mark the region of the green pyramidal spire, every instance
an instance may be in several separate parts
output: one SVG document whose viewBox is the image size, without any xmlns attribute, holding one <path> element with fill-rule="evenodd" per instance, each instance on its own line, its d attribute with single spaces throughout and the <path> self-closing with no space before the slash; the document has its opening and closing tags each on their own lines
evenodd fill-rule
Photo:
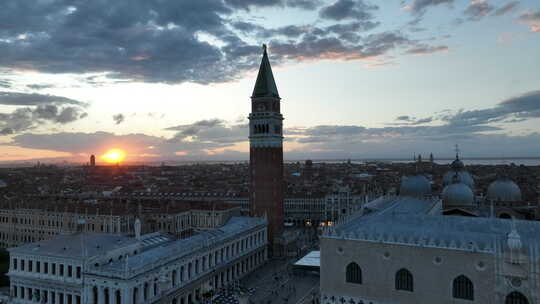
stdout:
<svg viewBox="0 0 540 304">
<path fill-rule="evenodd" d="M 275 82 L 270 64 L 267 53 L 266 47 L 263 43 L 263 56 L 260 67 L 256 82 L 252 96 L 252 98 L 259 97 L 273 97 L 280 98 L 278 92 Z"/>
</svg>

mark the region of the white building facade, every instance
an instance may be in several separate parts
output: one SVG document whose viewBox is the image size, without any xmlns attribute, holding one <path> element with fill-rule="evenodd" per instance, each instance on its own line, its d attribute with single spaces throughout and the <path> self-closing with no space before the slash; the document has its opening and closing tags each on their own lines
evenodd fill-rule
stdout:
<svg viewBox="0 0 540 304">
<path fill-rule="evenodd" d="M 237 280 L 255 269 L 266 261 L 267 227 L 266 219 L 260 218 L 232 217 L 226 224 L 219 228 L 203 232 L 185 239 L 174 240 L 170 235 L 159 233 L 148 234 L 136 237 L 127 237 L 118 235 L 94 233 L 77 233 L 69 235 L 61 235 L 51 240 L 33 243 L 10 249 L 11 264 L 9 273 L 12 303 L 93 304 L 162 303 L 188 304 L 197 303 L 219 289 Z"/>
</svg>

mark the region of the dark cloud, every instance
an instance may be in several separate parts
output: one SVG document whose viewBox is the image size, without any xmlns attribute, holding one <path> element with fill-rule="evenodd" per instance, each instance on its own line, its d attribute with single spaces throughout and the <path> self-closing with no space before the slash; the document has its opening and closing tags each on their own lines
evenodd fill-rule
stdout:
<svg viewBox="0 0 540 304">
<path fill-rule="evenodd" d="M 113 115 L 113 117 L 112 117 L 116 125 L 120 124 L 125 121 L 125 116 L 123 114 L 119 113 L 120 114 Z"/>
<path fill-rule="evenodd" d="M 417 13 L 421 13 L 425 12 L 426 9 L 433 6 L 437 6 L 443 4 L 447 4 L 449 5 L 454 3 L 454 0 L 414 0 L 409 6 L 412 12 Z"/>
<path fill-rule="evenodd" d="M 72 99 L 60 96 L 49 95 L 33 93 L 30 94 L 28 93 L 10 92 L 0 91 L 0 104 L 3 105 L 30 106 L 48 104 L 54 104 L 58 105 L 65 104 L 84 106 L 86 105 L 86 103 Z"/>
<path fill-rule="evenodd" d="M 359 44 L 361 40 L 360 33 L 372 30 L 380 25 L 380 22 L 372 21 L 356 21 L 352 22 L 335 24 L 323 27 L 319 27 L 312 25 L 290 25 L 272 29 L 268 29 L 252 23 L 246 22 L 237 22 L 233 23 L 234 27 L 241 32 L 253 34 L 259 38 L 264 40 L 271 39 L 282 36 L 288 39 L 287 43 L 295 44 L 296 43 L 301 43 L 304 38 L 312 40 L 327 38 L 337 38 L 351 44 Z M 254 50 L 249 50 L 257 52 L 260 49 L 258 47 Z"/>
<path fill-rule="evenodd" d="M 287 7 L 300 8 L 307 10 L 314 10 L 320 6 L 322 5 L 322 1 L 318 0 L 287 0 L 286 3 Z"/>
<path fill-rule="evenodd" d="M 206 34 L 220 41 L 233 34 L 226 29 L 227 18 L 233 11 L 221 1 L 208 0 L 188 1 L 129 0 L 107 1 L 73 1 L 69 0 L 41 1 L 32 5 L 13 0 L 0 1 L 0 67 L 15 69 L 28 69 L 51 73 L 78 73 L 107 72 L 109 77 L 154 82 L 178 82 L 191 81 L 201 83 L 218 82 L 230 80 L 252 65 L 240 64 L 256 59 L 239 56 L 234 57 L 224 50 L 201 39 L 199 35 Z"/>
<path fill-rule="evenodd" d="M 496 16 L 501 16 L 513 11 L 519 4 L 519 1 L 512 1 L 499 8 L 492 14 Z"/>
<path fill-rule="evenodd" d="M 14 133 L 14 130 L 10 128 L 6 127 L 7 128 L 4 128 L 0 130 L 0 134 L 1 136 L 10 135 Z"/>
<path fill-rule="evenodd" d="M 522 14 L 519 18 L 520 21 L 524 23 L 529 25 L 532 32 L 536 32 L 540 33 L 540 9 L 536 11 L 533 11 L 530 10 Z"/>
<path fill-rule="evenodd" d="M 6 79 L 0 79 L 0 88 L 11 88 L 12 84 L 12 82 L 10 80 Z"/>
<path fill-rule="evenodd" d="M 495 9 L 494 6 L 490 4 L 487 0 L 470 0 L 470 2 L 464 13 L 468 18 L 468 20 L 473 21 L 477 21 L 488 15 Z"/>
<path fill-rule="evenodd" d="M 418 45 L 414 47 L 406 51 L 408 52 L 405 53 L 416 55 L 423 55 L 435 53 L 440 52 L 447 52 L 449 48 L 447 47 L 449 46 L 436 46 L 422 45 Z"/>
<path fill-rule="evenodd" d="M 47 105 L 39 105 L 34 108 L 26 107 L 17 109 L 10 113 L 0 113 L 0 129 L 3 135 L 18 133 L 33 129 L 41 125 L 48 124 L 65 124 L 70 123 L 85 117 L 84 113 L 82 108 L 74 106 L 60 106 L 53 104 L 49 104 Z"/>
<path fill-rule="evenodd" d="M 432 117 L 422 118 L 420 119 L 413 117 L 405 115 L 402 116 L 398 116 L 395 120 L 399 122 L 397 123 L 390 123 L 387 125 L 420 125 L 429 123 L 433 121 L 435 119 Z"/>
<path fill-rule="evenodd" d="M 481 125 L 506 121 L 507 119 L 520 118 L 536 118 L 540 117 L 540 91 L 533 91 L 522 95 L 505 100 L 500 103 L 495 107 L 486 109 L 479 110 L 461 111 L 454 115 L 448 114 L 443 115 L 440 119 L 453 125 L 470 126 Z"/>
<path fill-rule="evenodd" d="M 174 131 L 178 131 L 171 139 L 171 141 L 176 142 L 184 141 L 189 138 L 193 141 L 218 144 L 220 145 L 230 143 L 246 141 L 249 131 L 247 123 L 233 124 L 228 124 L 226 121 L 218 119 L 213 119 L 209 120 L 202 120 L 191 124 L 181 125 L 167 128 L 164 130 Z"/>
<path fill-rule="evenodd" d="M 406 115 L 402 116 L 398 116 L 396 119 L 396 121 L 410 121 L 411 119 L 411 117 Z"/>
<path fill-rule="evenodd" d="M 373 19 L 374 17 L 372 13 L 373 11 L 378 9 L 378 6 L 366 3 L 364 0 L 338 0 L 330 5 L 322 8 L 319 12 L 319 16 L 324 19 L 334 20 L 339 21 L 346 19 L 353 19 L 361 21 L 365 21 Z"/>
<path fill-rule="evenodd" d="M 224 0 L 225 4 L 233 8 L 241 9 L 245 9 L 248 10 L 253 7 L 264 7 L 279 6 L 283 6 L 283 1 L 281 0 Z"/>
<path fill-rule="evenodd" d="M 31 84 L 26 86 L 29 88 L 35 90 L 40 90 L 44 89 L 53 88 L 56 86 L 52 84 Z"/>
<path fill-rule="evenodd" d="M 318 59 L 348 60 L 370 58 L 413 42 L 399 33 L 383 32 L 362 37 L 362 33 L 378 27 L 380 23 L 372 15 L 379 7 L 365 1 L 338 0 L 320 9 L 320 14 L 324 20 L 324 25 L 302 25 L 294 24 L 272 29 L 245 20 L 239 21 L 236 16 L 238 9 L 249 10 L 256 7 L 294 7 L 302 9 L 316 9 L 323 1 L 299 0 L 216 0 L 178 1 L 143 0 L 90 1 L 57 0 L 40 2 L 33 5 L 14 0 L 0 1 L 0 68 L 11 70 L 31 70 L 47 73 L 66 73 L 81 74 L 79 80 L 95 86 L 113 82 L 136 81 L 174 83 L 193 82 L 203 84 L 225 82 L 240 78 L 246 71 L 255 70 L 259 63 L 261 52 L 259 41 L 271 42 L 269 47 L 274 65 L 282 64 L 291 59 L 296 61 Z M 30 84 L 29 88 L 36 90 L 47 88 L 42 84 Z M 388 43 L 392 35 L 403 40 Z M 343 20 L 353 21 L 346 24 Z M 307 48 L 306 54 L 301 53 Z"/>
<path fill-rule="evenodd" d="M 297 8 L 307 10 L 314 10 L 322 4 L 322 0 L 224 0 L 225 4 L 230 7 L 236 9 L 243 9 L 248 11 L 254 8 L 275 7 L 282 7 Z"/>
</svg>

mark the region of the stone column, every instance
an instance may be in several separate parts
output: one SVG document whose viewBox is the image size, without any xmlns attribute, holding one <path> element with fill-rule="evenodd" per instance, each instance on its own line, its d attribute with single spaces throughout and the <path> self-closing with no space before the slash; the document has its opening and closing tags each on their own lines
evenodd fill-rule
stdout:
<svg viewBox="0 0 540 304">
<path fill-rule="evenodd" d="M 130 287 L 124 287 L 126 288 L 122 289 L 122 304 L 129 304 L 132 302 L 133 296 L 133 292 L 134 288 Z"/>
<path fill-rule="evenodd" d="M 98 288 L 98 304 L 103 304 L 105 303 L 104 296 L 104 288 L 100 286 Z"/>
<path fill-rule="evenodd" d="M 113 304 L 117 303 L 114 301 L 116 300 L 115 297 L 115 290 L 111 288 L 109 288 L 109 304 Z"/>
<path fill-rule="evenodd" d="M 55 300 L 56 304 L 58 304 L 60 303 L 60 292 L 57 291 L 55 294 L 56 302 Z"/>
<path fill-rule="evenodd" d="M 64 304 L 68 304 L 68 295 L 65 291 L 63 295 L 64 300 L 63 302 Z M 66 270 L 66 269 L 67 268 L 63 269 Z"/>
<path fill-rule="evenodd" d="M 83 289 L 81 296 L 81 299 L 83 303 L 87 303 L 88 300 L 88 304 L 93 304 L 95 300 L 94 298 L 94 294 L 93 289 L 94 287 L 90 285 L 89 287 Z"/>
<path fill-rule="evenodd" d="M 46 291 L 48 292 L 47 303 L 48 304 L 54 303 L 53 302 L 53 291 L 49 290 L 50 291 Z"/>
</svg>

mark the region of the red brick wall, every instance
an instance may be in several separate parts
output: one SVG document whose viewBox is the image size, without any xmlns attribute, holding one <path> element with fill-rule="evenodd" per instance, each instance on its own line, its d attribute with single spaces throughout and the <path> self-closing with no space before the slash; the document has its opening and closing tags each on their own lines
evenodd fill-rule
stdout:
<svg viewBox="0 0 540 304">
<path fill-rule="evenodd" d="M 281 234 L 283 229 L 284 213 L 284 208 L 283 204 L 284 200 L 283 157 L 283 149 L 281 148 L 250 148 L 250 169 L 251 191 L 250 202 L 251 214 L 254 216 L 263 216 L 266 212 L 268 219 L 268 233 L 269 243 L 273 244 L 274 235 Z"/>
</svg>

